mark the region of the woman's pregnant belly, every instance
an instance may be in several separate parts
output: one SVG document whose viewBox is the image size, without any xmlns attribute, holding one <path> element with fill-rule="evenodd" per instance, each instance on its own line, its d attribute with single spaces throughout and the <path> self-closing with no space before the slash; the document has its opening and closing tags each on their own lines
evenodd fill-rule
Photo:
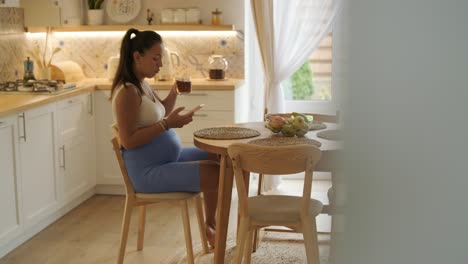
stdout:
<svg viewBox="0 0 468 264">
<path fill-rule="evenodd" d="M 180 140 L 174 130 L 171 129 L 164 132 L 155 138 L 150 142 L 142 146 L 129 150 L 123 150 L 123 157 L 130 175 L 133 168 L 136 169 L 141 169 L 161 165 L 167 163 L 174 162 L 178 160 L 182 149 Z"/>
</svg>

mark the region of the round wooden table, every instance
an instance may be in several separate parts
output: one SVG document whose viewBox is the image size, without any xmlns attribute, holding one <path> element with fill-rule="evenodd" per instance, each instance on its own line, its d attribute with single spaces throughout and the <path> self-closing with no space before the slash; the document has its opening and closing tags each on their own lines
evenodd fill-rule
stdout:
<svg viewBox="0 0 468 264">
<path fill-rule="evenodd" d="M 224 263 L 227 235 L 233 183 L 233 172 L 230 160 L 227 151 L 228 147 L 234 143 L 247 143 L 253 140 L 272 137 L 273 133 L 265 127 L 263 122 L 254 122 L 250 123 L 242 123 L 231 125 L 237 127 L 244 127 L 254 129 L 260 132 L 259 136 L 249 138 L 229 140 L 209 139 L 194 137 L 194 145 L 208 152 L 221 155 L 220 164 L 220 172 L 216 222 L 216 233 L 214 254 L 214 263 L 219 264 Z M 308 131 L 305 137 L 319 141 L 322 145 L 320 147 L 322 154 L 321 159 L 314 169 L 316 171 L 333 171 L 336 163 L 334 158 L 336 151 L 342 148 L 342 142 L 338 141 L 328 140 L 317 137 L 317 132 L 324 130 Z M 332 123 L 326 123 L 328 129 L 336 129 L 336 124 Z"/>
</svg>

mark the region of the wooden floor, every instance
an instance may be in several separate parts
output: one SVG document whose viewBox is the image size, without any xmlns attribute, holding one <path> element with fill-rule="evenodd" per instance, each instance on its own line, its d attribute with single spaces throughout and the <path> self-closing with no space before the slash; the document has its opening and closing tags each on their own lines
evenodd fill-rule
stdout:
<svg viewBox="0 0 468 264">
<path fill-rule="evenodd" d="M 124 203 L 124 196 L 111 196 L 97 195 L 91 198 L 0 260 L 0 264 L 90 264 L 116 264 L 121 227 L 121 223 Z M 126 253 L 125 264 L 161 263 L 165 259 L 172 256 L 177 249 L 184 248 L 184 237 L 179 208 L 166 204 L 156 204 L 148 207 L 147 214 L 147 222 L 145 234 L 145 246 L 142 252 L 136 252 L 136 244 L 137 210 L 134 209 Z M 200 242 L 194 207 L 191 202 L 190 211 L 192 234 L 194 244 Z M 230 233 L 234 233 L 235 227 L 236 206 L 233 204 L 229 226 Z M 316 184 L 315 187 L 325 190 L 327 188 L 320 188 L 320 184 Z"/>
</svg>

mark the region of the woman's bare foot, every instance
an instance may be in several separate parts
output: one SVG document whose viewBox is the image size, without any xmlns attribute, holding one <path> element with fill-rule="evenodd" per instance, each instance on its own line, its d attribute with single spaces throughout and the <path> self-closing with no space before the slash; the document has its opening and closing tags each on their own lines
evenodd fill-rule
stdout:
<svg viewBox="0 0 468 264">
<path fill-rule="evenodd" d="M 207 238 L 210 248 L 212 248 L 213 250 L 215 243 L 215 233 L 216 233 L 214 225 L 208 224 L 208 222 L 205 226 L 206 228 L 205 230 Z"/>
</svg>

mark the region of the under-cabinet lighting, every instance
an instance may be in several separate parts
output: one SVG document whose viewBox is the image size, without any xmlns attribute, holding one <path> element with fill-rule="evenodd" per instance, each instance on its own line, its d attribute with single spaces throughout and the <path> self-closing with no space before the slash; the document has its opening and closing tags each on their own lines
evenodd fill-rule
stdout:
<svg viewBox="0 0 468 264">
<path fill-rule="evenodd" d="M 228 36 L 234 36 L 238 33 L 235 31 L 166 31 L 160 30 L 162 31 L 155 31 L 164 36 L 168 36 L 175 37 L 179 36 L 188 37 L 200 37 L 221 36 L 219 35 Z M 81 31 L 77 32 L 53 32 L 53 34 L 57 36 L 70 37 L 116 37 L 114 36 L 120 37 L 124 35 L 126 31 Z M 42 37 L 47 33 L 43 32 L 34 33 L 28 32 L 27 35 L 33 37 L 37 37 L 35 36 Z"/>
</svg>

